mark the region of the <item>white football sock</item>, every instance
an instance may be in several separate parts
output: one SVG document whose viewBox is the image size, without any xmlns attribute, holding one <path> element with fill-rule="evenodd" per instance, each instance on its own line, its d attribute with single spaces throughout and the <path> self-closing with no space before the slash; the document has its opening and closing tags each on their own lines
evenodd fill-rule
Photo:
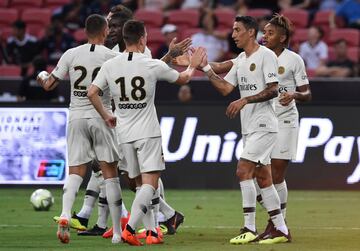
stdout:
<svg viewBox="0 0 360 251">
<path fill-rule="evenodd" d="M 98 216 L 97 225 L 102 228 L 106 228 L 107 226 L 107 220 L 110 212 L 109 209 L 108 202 L 106 196 L 106 187 L 105 182 L 103 178 L 103 176 L 102 175 L 100 179 L 98 179 L 100 191 L 99 197 L 98 208 Z"/>
<path fill-rule="evenodd" d="M 160 192 L 160 197 L 163 198 L 164 201 L 165 199 L 164 186 L 161 178 L 159 178 L 158 181 L 158 188 Z"/>
<path fill-rule="evenodd" d="M 155 194 L 153 198 L 152 197 L 152 202 L 151 204 L 153 209 L 153 213 L 155 222 L 155 227 L 158 227 L 159 225 L 158 215 L 159 211 L 160 195 L 160 189 L 158 188 L 155 192 Z"/>
<path fill-rule="evenodd" d="M 159 211 L 165 216 L 166 220 L 167 220 L 174 216 L 175 214 L 175 210 L 169 205 L 167 203 L 164 199 L 160 197 L 159 200 Z"/>
<path fill-rule="evenodd" d="M 128 212 L 124 202 L 123 200 L 122 207 L 122 213 L 121 217 L 123 218 L 127 218 L 128 216 Z"/>
<path fill-rule="evenodd" d="M 285 222 L 280 209 L 280 202 L 278 194 L 273 184 L 270 187 L 264 188 L 261 189 L 262 197 L 264 202 L 264 206 L 265 206 L 271 219 L 275 226 L 275 228 L 281 231 L 285 234 L 287 235 L 288 234 L 288 230 L 286 226 Z"/>
<path fill-rule="evenodd" d="M 244 220 L 244 226 L 252 231 L 256 231 L 255 219 L 256 211 L 256 188 L 253 179 L 248 180 L 242 181 L 241 180 L 240 185 L 242 196 L 242 201 Z"/>
<path fill-rule="evenodd" d="M 286 217 L 286 208 L 287 204 L 288 192 L 286 181 L 284 180 L 283 182 L 278 184 L 274 184 L 276 190 L 278 194 L 280 201 L 281 210 L 283 215 L 284 220 Z"/>
<path fill-rule="evenodd" d="M 257 195 L 256 199 L 259 204 L 264 208 L 265 208 L 263 202 L 263 200 L 261 194 L 261 189 L 258 184 L 256 179 L 255 177 L 254 182 L 256 189 L 256 197 Z"/>
<path fill-rule="evenodd" d="M 77 214 L 78 217 L 89 219 L 93 210 L 96 200 L 99 196 L 100 189 L 98 181 L 96 177 L 98 175 L 93 172 L 88 183 L 82 207 L 81 209 Z"/>
<path fill-rule="evenodd" d="M 70 174 L 66 180 L 64 186 L 63 185 L 62 210 L 61 217 L 65 217 L 69 220 L 70 220 L 72 207 L 79 189 L 82 183 L 83 179 L 81 176 L 74 174 Z"/>
<path fill-rule="evenodd" d="M 105 180 L 106 194 L 107 199 L 113 226 L 113 233 L 116 234 L 121 235 L 121 228 L 120 223 L 121 209 L 122 199 L 120 185 L 119 179 L 120 178 L 116 177 L 114 178 L 110 178 Z"/>
<path fill-rule="evenodd" d="M 152 186 L 148 184 L 144 184 L 136 191 L 136 196 L 133 202 L 131 209 L 131 215 L 128 224 L 133 230 L 135 230 L 139 223 L 143 218 L 149 209 L 151 202 L 152 197 L 153 197 L 155 192 L 155 188 Z"/>
</svg>

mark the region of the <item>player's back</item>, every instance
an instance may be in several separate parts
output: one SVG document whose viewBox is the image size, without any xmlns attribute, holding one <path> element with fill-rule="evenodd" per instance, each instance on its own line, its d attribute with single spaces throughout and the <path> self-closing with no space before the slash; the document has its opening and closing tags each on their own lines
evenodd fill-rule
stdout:
<svg viewBox="0 0 360 251">
<path fill-rule="evenodd" d="M 58 78 L 63 79 L 67 73 L 69 74 L 71 87 L 70 104 L 70 120 L 77 118 L 84 118 L 99 117 L 99 115 L 94 108 L 87 96 L 87 89 L 95 78 L 103 63 L 119 54 L 109 49 L 102 45 L 88 44 L 84 44 L 66 51 L 59 62 L 52 74 Z M 110 96 L 109 90 L 105 90 L 101 93 L 102 101 L 107 109 L 111 109 Z"/>
<path fill-rule="evenodd" d="M 119 138 L 121 143 L 134 141 L 142 138 L 153 137 L 157 137 L 161 135 L 154 103 L 156 84 L 158 80 L 166 80 L 170 82 L 175 82 L 179 76 L 178 72 L 170 68 L 162 61 L 150 58 L 142 53 L 125 52 L 121 55 L 105 63 L 104 67 L 107 83 L 109 84 L 111 93 L 114 99 L 116 107 L 116 113 L 118 117 L 118 128 Z"/>
</svg>

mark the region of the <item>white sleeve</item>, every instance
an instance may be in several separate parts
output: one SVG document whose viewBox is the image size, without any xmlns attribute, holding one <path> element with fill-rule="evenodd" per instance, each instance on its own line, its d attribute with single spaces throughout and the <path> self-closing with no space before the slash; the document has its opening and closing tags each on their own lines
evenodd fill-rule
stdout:
<svg viewBox="0 0 360 251">
<path fill-rule="evenodd" d="M 277 74 L 278 68 L 278 64 L 276 56 L 274 53 L 266 52 L 268 53 L 264 54 L 263 65 L 263 72 L 266 85 L 268 83 L 278 82 Z"/>
<path fill-rule="evenodd" d="M 304 62 L 301 57 L 297 55 L 296 59 L 294 63 L 295 64 L 294 73 L 294 77 L 296 85 L 297 86 L 308 85 L 309 83 L 308 79 Z"/>
<path fill-rule="evenodd" d="M 179 77 L 180 73 L 177 71 L 171 68 L 164 62 L 160 60 L 155 60 L 157 61 L 156 74 L 158 80 L 162 80 L 166 81 L 170 83 L 174 83 Z"/>
<path fill-rule="evenodd" d="M 102 90 L 106 89 L 108 85 L 106 77 L 106 65 L 103 65 L 101 68 L 92 84 L 98 87 Z"/>
<path fill-rule="evenodd" d="M 69 71 L 71 59 L 71 50 L 67 50 L 61 57 L 58 62 L 56 67 L 54 69 L 51 74 L 56 78 L 61 80 L 65 78 Z"/>
<path fill-rule="evenodd" d="M 237 72 L 237 66 L 236 61 L 234 62 L 233 60 L 233 65 L 229 72 L 228 72 L 224 78 L 224 80 L 225 80 L 235 87 L 238 85 Z"/>
</svg>

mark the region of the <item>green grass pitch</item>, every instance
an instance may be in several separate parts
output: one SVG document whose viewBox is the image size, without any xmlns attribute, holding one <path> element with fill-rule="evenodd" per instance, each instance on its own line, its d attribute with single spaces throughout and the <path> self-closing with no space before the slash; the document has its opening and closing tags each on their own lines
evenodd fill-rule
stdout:
<svg viewBox="0 0 360 251">
<path fill-rule="evenodd" d="M 55 196 L 55 205 L 47 212 L 35 212 L 28 201 L 33 189 L 10 189 L 0 188 L 0 220 L 0 250 L 156 250 L 244 250 L 279 251 L 283 250 L 292 251 L 351 251 L 360 250 L 360 192 L 348 192 L 326 191 L 319 192 L 309 191 L 290 191 L 289 196 L 287 220 L 294 239 L 292 243 L 265 246 L 257 244 L 234 246 L 228 243 L 229 239 L 237 234 L 242 221 L 240 190 L 208 191 L 170 190 L 166 191 L 166 199 L 172 206 L 185 214 L 186 220 L 175 236 L 165 236 L 165 244 L 158 246 L 130 247 L 125 244 L 114 245 L 108 240 L 97 237 L 81 237 L 76 235 L 75 231 L 71 231 L 71 242 L 67 245 L 61 244 L 56 237 L 56 226 L 52 220 L 53 215 L 59 215 L 61 204 L 61 188 L 48 188 Z M 262 230 L 266 223 L 266 212 L 258 206 L 257 217 L 258 230 Z M 133 196 L 132 192 L 124 191 L 123 195 L 128 209 L 130 207 Z M 83 199 L 84 189 L 79 194 L 74 209 L 79 210 Z M 96 221 L 97 211 L 93 212 L 90 222 L 91 227 Z"/>
</svg>

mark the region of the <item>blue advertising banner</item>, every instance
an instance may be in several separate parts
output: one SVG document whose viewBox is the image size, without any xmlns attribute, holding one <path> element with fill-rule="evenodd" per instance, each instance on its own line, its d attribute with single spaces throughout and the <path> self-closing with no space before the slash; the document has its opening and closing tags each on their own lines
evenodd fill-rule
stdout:
<svg viewBox="0 0 360 251">
<path fill-rule="evenodd" d="M 63 184 L 67 173 L 66 134 L 66 128 L 68 113 L 68 109 L 64 108 L 0 108 L 0 184 Z"/>
</svg>

